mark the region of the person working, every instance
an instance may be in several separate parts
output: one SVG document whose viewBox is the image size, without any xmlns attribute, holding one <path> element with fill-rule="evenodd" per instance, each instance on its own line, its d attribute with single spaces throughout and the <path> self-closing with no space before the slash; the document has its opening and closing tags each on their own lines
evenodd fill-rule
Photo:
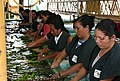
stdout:
<svg viewBox="0 0 120 81">
<path fill-rule="evenodd" d="M 97 45 L 92 54 L 90 58 L 86 60 L 90 60 L 89 61 L 84 63 L 82 68 L 78 73 L 71 81 L 78 81 L 78 80 L 83 78 L 88 72 L 90 75 L 90 81 L 120 81 L 120 67 L 119 69 L 120 65 L 120 47 L 118 43 L 116 41 L 115 43 L 116 37 L 116 26 L 114 21 L 109 19 L 105 19 L 103 20 L 99 23 L 97 25 L 95 29 L 95 37 L 94 35 Z"/>
<path fill-rule="evenodd" d="M 55 74 L 54 73 L 53 78 L 56 78 L 60 76 L 61 75 L 63 77 L 65 77 L 74 73 L 78 71 L 80 71 L 78 70 L 82 67 L 83 63 L 83 62 L 88 61 L 85 59 L 89 58 L 93 50 L 96 45 L 94 38 L 90 35 L 90 32 L 91 30 L 94 26 L 94 18 L 93 16 L 83 15 L 82 16 L 77 18 L 74 22 L 74 26 L 76 33 L 77 34 L 69 44 L 59 55 L 59 57 L 57 57 L 55 61 L 52 63 L 51 67 L 52 69 L 58 67 L 62 60 L 67 56 L 69 56 L 69 62 L 71 66 L 69 69 L 59 72 L 61 73 Z"/>
<path fill-rule="evenodd" d="M 46 23 L 50 26 L 50 28 L 52 36 L 49 41 L 48 45 L 49 46 L 45 48 L 40 50 L 38 55 L 38 59 L 41 60 L 42 60 L 55 57 L 57 54 L 57 53 L 62 51 L 66 46 L 68 42 L 68 38 L 70 37 L 70 34 L 66 32 L 65 31 L 64 23 L 60 15 L 57 15 L 53 17 L 49 17 Z M 49 52 L 52 51 L 53 51 L 53 53 L 44 57 L 42 56 L 43 54 L 44 52 L 44 54 Z"/>
</svg>

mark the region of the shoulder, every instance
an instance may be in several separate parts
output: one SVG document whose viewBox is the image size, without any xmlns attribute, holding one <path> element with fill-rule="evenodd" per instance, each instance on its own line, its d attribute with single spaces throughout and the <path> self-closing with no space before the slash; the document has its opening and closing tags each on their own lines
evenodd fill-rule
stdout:
<svg viewBox="0 0 120 81">
<path fill-rule="evenodd" d="M 72 38 L 71 42 L 75 43 L 76 41 L 77 43 L 79 39 L 77 35 L 73 37 Z"/>
<path fill-rule="evenodd" d="M 63 32 L 62 34 L 68 36 L 70 36 L 70 34 L 64 31 Z"/>
<path fill-rule="evenodd" d="M 50 40 L 51 37 L 53 37 L 52 33 L 50 31 L 47 35 L 47 38 Z"/>
<path fill-rule="evenodd" d="M 76 34 L 73 38 L 73 40 L 79 40 L 78 36 Z"/>
<path fill-rule="evenodd" d="M 77 36 L 72 37 L 72 36 L 68 38 L 69 43 L 68 41 L 68 47 L 71 46 L 75 45 L 76 43 L 79 39 Z"/>
<path fill-rule="evenodd" d="M 95 39 L 90 35 L 90 37 L 88 39 L 89 42 L 91 42 L 95 43 Z"/>
<path fill-rule="evenodd" d="M 44 30 L 45 28 L 49 28 L 51 27 L 47 24 L 44 24 Z"/>
<path fill-rule="evenodd" d="M 47 24 L 44 24 L 44 27 L 51 27 Z"/>
<path fill-rule="evenodd" d="M 96 43 L 93 37 L 91 35 L 88 39 L 88 40 L 85 41 L 85 45 L 89 46 L 90 47 L 95 47 L 96 45 Z"/>
<path fill-rule="evenodd" d="M 73 37 L 73 36 L 70 35 L 68 38 L 68 43 L 70 43 L 72 41 Z"/>
<path fill-rule="evenodd" d="M 115 61 L 115 59 L 118 60 L 116 59 L 120 60 L 120 45 L 118 43 L 114 43 L 116 44 L 112 47 L 111 52 L 111 59 L 112 57 Z"/>
<path fill-rule="evenodd" d="M 36 21 L 32 22 L 35 24 L 39 24 L 40 23 Z"/>
</svg>

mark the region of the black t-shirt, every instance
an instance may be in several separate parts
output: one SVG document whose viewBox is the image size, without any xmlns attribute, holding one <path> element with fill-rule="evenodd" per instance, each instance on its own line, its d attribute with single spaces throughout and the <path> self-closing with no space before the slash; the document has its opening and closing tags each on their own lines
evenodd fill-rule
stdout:
<svg viewBox="0 0 120 81">
<path fill-rule="evenodd" d="M 78 47 L 77 49 L 76 47 L 79 39 L 78 36 L 75 36 L 72 41 L 67 47 L 66 45 L 66 50 L 65 48 L 67 55 L 68 53 L 69 58 L 69 62 L 71 66 L 72 66 L 78 63 L 88 62 L 89 60 L 86 59 L 89 58 L 91 54 L 91 53 L 96 45 L 94 38 L 91 36 L 87 39 L 89 40 L 87 40 L 79 46 Z"/>
<path fill-rule="evenodd" d="M 94 60 L 98 54 L 100 50 L 99 46 L 98 48 L 97 46 L 93 52 L 91 59 L 90 65 L 89 66 L 90 80 L 91 81 L 98 81 L 106 79 L 113 76 L 118 76 L 112 81 L 120 81 L 120 46 L 116 43 L 112 48 L 111 50 L 110 50 L 105 54 L 97 61 L 93 67 L 92 68 L 92 64 Z"/>
<path fill-rule="evenodd" d="M 37 27 L 39 23 L 40 22 L 34 21 L 31 26 L 31 28 L 33 29 L 33 33 L 34 32 L 38 30 Z"/>
<path fill-rule="evenodd" d="M 49 41 L 48 48 L 54 51 L 56 51 L 60 52 L 66 47 L 68 40 L 68 39 L 70 35 L 69 33 L 63 32 L 60 38 L 59 39 L 57 44 L 56 44 L 54 39 L 56 38 L 53 36 L 51 37 Z"/>
<path fill-rule="evenodd" d="M 47 38 L 50 40 L 51 37 L 53 36 L 51 32 L 50 32 L 47 34 Z"/>
<path fill-rule="evenodd" d="M 24 20 L 23 19 L 23 23 L 28 23 L 29 21 L 29 17 L 27 16 L 23 16 Z"/>
</svg>

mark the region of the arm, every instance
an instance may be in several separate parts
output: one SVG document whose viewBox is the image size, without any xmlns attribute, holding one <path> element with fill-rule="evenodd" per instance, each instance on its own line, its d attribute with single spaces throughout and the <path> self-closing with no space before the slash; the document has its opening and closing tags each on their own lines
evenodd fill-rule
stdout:
<svg viewBox="0 0 120 81">
<path fill-rule="evenodd" d="M 68 44 L 72 41 L 73 37 L 74 36 L 69 36 L 68 41 L 67 39 L 68 43 Z"/>
<path fill-rule="evenodd" d="M 59 58 L 60 53 L 59 55 L 60 52 L 55 56 L 54 61 Z"/>
<path fill-rule="evenodd" d="M 25 35 L 29 37 L 30 33 L 34 32 L 33 31 L 33 29 L 29 29 L 26 33 Z"/>
<path fill-rule="evenodd" d="M 43 36 L 41 38 L 34 42 L 28 44 L 28 47 L 34 47 L 40 44 L 41 43 L 45 42 L 49 40 L 47 37 L 47 35 Z"/>
<path fill-rule="evenodd" d="M 33 32 L 29 34 L 29 38 L 30 37 L 34 38 L 38 31 L 38 30 L 35 32 Z"/>
<path fill-rule="evenodd" d="M 75 65 L 71 67 L 67 70 L 60 72 L 60 74 L 64 77 L 72 74 L 79 71 L 81 69 L 82 65 L 82 63 L 77 63 L 79 64 L 75 64 Z"/>
<path fill-rule="evenodd" d="M 44 27 L 44 30 L 43 35 L 47 35 L 50 31 L 50 27 L 47 23 Z"/>
<path fill-rule="evenodd" d="M 103 80 L 99 80 L 102 81 L 114 81 L 112 80 L 116 77 L 110 77 L 110 78 Z"/>
<path fill-rule="evenodd" d="M 46 53 L 50 52 L 50 49 L 47 47 L 38 51 L 40 53 Z"/>
<path fill-rule="evenodd" d="M 55 78 L 60 77 L 60 76 L 65 77 L 78 71 L 80 71 L 78 70 L 82 67 L 82 63 L 77 63 L 79 64 L 76 64 L 68 69 L 69 70 L 62 71 L 58 74 L 55 74 L 51 77 Z"/>
<path fill-rule="evenodd" d="M 57 56 L 56 60 L 52 63 L 51 67 L 52 69 L 58 67 L 61 61 L 65 58 L 67 54 L 65 50 L 65 48 L 63 51 L 59 53 L 59 57 Z"/>
<path fill-rule="evenodd" d="M 44 55 L 43 53 L 46 53 L 50 51 L 50 49 L 49 48 L 45 48 L 41 50 L 40 51 L 39 49 L 38 60 L 42 61 L 40 60 L 45 60 L 42 58 L 44 58 L 43 54 Z"/>
<path fill-rule="evenodd" d="M 82 66 L 78 73 L 71 81 L 77 81 L 83 78 L 87 75 L 87 70 Z"/>
<path fill-rule="evenodd" d="M 25 26 L 27 26 L 32 25 L 28 22 L 24 22 L 19 24 L 20 27 Z"/>
<path fill-rule="evenodd" d="M 46 56 L 42 56 L 44 57 L 39 60 L 41 61 L 46 59 L 55 58 L 57 56 L 58 52 L 55 52 Z"/>
</svg>

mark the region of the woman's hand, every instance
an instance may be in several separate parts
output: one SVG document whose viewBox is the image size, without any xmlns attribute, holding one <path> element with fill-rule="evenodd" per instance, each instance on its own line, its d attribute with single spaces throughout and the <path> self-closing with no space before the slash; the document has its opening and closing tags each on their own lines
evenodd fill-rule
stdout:
<svg viewBox="0 0 120 81">
<path fill-rule="evenodd" d="M 56 60 L 52 63 L 51 68 L 52 69 L 53 69 L 59 66 L 59 62 Z"/>
<path fill-rule="evenodd" d="M 27 47 L 31 48 L 35 46 L 35 43 L 33 42 L 29 42 L 31 43 L 28 43 Z"/>
<path fill-rule="evenodd" d="M 38 60 L 44 59 L 43 58 L 43 53 L 39 53 L 38 56 Z"/>
<path fill-rule="evenodd" d="M 55 74 L 51 77 L 54 78 L 59 78 L 59 74 Z"/>
<path fill-rule="evenodd" d="M 73 79 L 69 81 L 79 81 L 73 78 Z"/>
</svg>

